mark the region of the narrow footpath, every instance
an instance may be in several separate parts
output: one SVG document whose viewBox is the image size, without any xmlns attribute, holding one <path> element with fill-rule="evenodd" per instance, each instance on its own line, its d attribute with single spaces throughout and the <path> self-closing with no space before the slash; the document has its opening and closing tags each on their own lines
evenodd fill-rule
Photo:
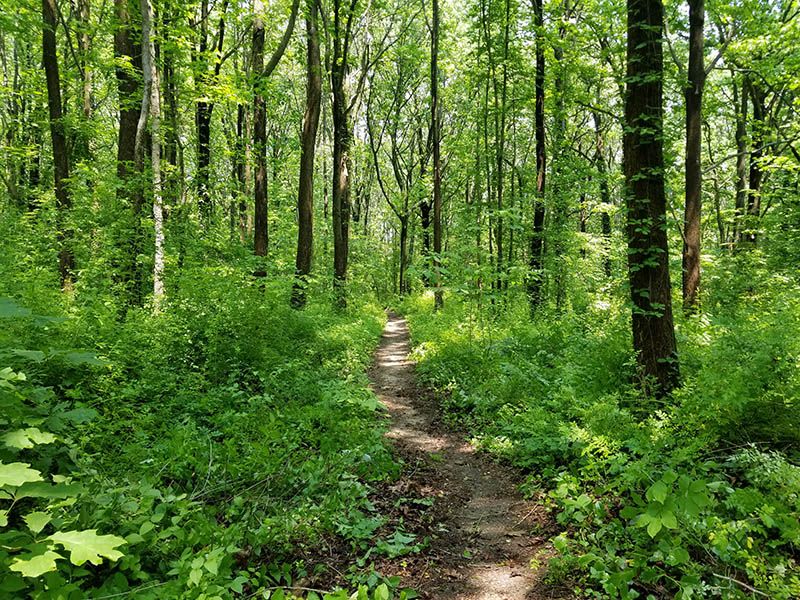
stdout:
<svg viewBox="0 0 800 600">
<path fill-rule="evenodd" d="M 417 557 L 411 556 L 382 565 L 384 575 L 400 575 L 404 586 L 415 588 L 424 598 L 470 600 L 532 600 L 570 597 L 559 590 L 549 589 L 544 581 L 547 559 L 553 553 L 548 541 L 553 531 L 552 521 L 542 505 L 524 499 L 518 492 L 514 473 L 479 453 L 465 440 L 465 432 L 449 430 L 441 422 L 438 407 L 431 394 L 417 386 L 413 363 L 409 360 L 410 344 L 407 322 L 399 316 L 390 315 L 370 375 L 374 391 L 388 411 L 390 423 L 387 435 L 405 465 L 404 476 L 394 484 L 396 497 L 433 498 L 424 526 L 416 527 L 430 532 L 431 543 Z"/>
</svg>

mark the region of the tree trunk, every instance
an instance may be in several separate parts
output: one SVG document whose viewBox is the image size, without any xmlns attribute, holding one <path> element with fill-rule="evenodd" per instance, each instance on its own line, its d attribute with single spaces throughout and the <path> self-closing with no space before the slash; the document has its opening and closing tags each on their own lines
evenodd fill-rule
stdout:
<svg viewBox="0 0 800 600">
<path fill-rule="evenodd" d="M 705 69 L 703 49 L 704 7 L 704 0 L 689 0 L 689 49 L 688 84 L 685 91 L 686 111 L 686 147 L 684 237 L 682 261 L 682 285 L 684 310 L 692 310 L 697 308 L 701 274 L 700 267 L 701 233 L 702 181 L 701 159 L 702 143 L 702 98 L 705 81 Z"/>
<path fill-rule="evenodd" d="M 612 269 L 610 254 L 611 248 L 611 237 L 612 231 L 609 210 L 611 203 L 611 199 L 604 153 L 604 142 L 601 123 L 601 117 L 599 112 L 594 112 L 593 116 L 595 127 L 595 148 L 594 161 L 599 177 L 599 184 L 600 200 L 603 207 L 601 214 L 601 233 L 603 237 L 603 266 L 606 277 L 611 277 Z"/>
<path fill-rule="evenodd" d="M 744 77 L 740 88 L 735 81 L 733 85 L 734 101 L 737 110 L 736 119 L 735 139 L 737 149 L 736 168 L 736 187 L 735 208 L 733 228 L 733 238 L 731 242 L 732 248 L 737 248 L 743 240 L 744 217 L 747 200 L 748 172 L 748 158 L 747 122 L 748 108 L 747 78 Z"/>
<path fill-rule="evenodd" d="M 407 252 L 408 230 L 408 214 L 399 217 L 401 227 L 400 230 L 400 235 L 399 268 L 399 294 L 402 296 L 406 294 L 410 291 L 406 275 L 408 260 Z"/>
<path fill-rule="evenodd" d="M 439 0 L 432 0 L 433 7 L 431 41 L 431 121 L 433 164 L 433 237 L 435 297 L 434 309 L 439 310 L 443 308 L 442 275 L 441 271 L 442 251 L 442 205 L 441 182 L 440 131 L 439 115 L 440 111 L 438 90 L 439 84 L 438 61 L 439 35 Z"/>
<path fill-rule="evenodd" d="M 140 305 L 142 300 L 141 272 L 138 258 L 142 250 L 141 213 L 143 198 L 142 182 L 139 177 L 141 172 L 137 165 L 135 152 L 137 128 L 141 110 L 140 74 L 141 70 L 141 46 L 136 40 L 131 12 L 132 5 L 131 0 L 115 0 L 116 28 L 114 34 L 114 51 L 116 62 L 116 76 L 119 99 L 119 124 L 117 144 L 117 199 L 129 205 L 131 221 L 127 239 L 121 244 L 121 252 L 123 257 L 122 278 L 128 300 L 133 305 Z"/>
<path fill-rule="evenodd" d="M 240 103 L 237 108 L 237 128 L 236 177 L 238 184 L 238 222 L 239 238 L 241 243 L 245 243 L 247 232 L 247 205 L 248 183 L 249 175 L 248 146 L 247 117 L 245 104 Z"/>
<path fill-rule="evenodd" d="M 528 275 L 527 290 L 532 314 L 540 306 L 542 299 L 543 276 L 542 269 L 543 263 L 545 207 L 544 201 L 546 177 L 546 161 L 544 111 L 545 65 L 544 25 L 542 0 L 533 0 L 536 30 L 535 67 L 535 142 L 536 164 L 536 186 L 534 202 L 533 227 L 531 237 L 529 263 L 530 271 Z"/>
<path fill-rule="evenodd" d="M 151 156 L 153 199 L 154 237 L 155 241 L 153 277 L 154 310 L 159 310 L 165 294 L 163 279 L 164 271 L 164 240 L 161 172 L 160 87 L 158 71 L 155 59 L 155 49 L 153 39 L 153 10 L 150 0 L 141 0 L 143 48 L 142 59 L 144 92 L 149 98 L 148 103 L 150 122 Z"/>
<path fill-rule="evenodd" d="M 317 29 L 317 0 L 309 0 L 308 14 L 306 18 L 307 38 L 307 93 L 301 143 L 301 153 L 297 210 L 298 214 L 298 236 L 295 277 L 291 301 L 292 307 L 301 308 L 306 305 L 306 294 L 307 280 L 311 270 L 313 254 L 313 187 L 315 150 L 321 103 L 321 91 L 322 87 L 319 37 Z"/>
<path fill-rule="evenodd" d="M 745 238 L 750 246 L 756 246 L 761 214 L 761 185 L 763 178 L 763 173 L 761 161 L 764 155 L 764 132 L 766 111 L 765 102 L 766 94 L 758 84 L 751 80 L 749 87 L 749 92 L 752 103 L 753 118 L 752 127 L 752 146 L 750 154 L 750 166 L 748 182 Z"/>
<path fill-rule="evenodd" d="M 253 23 L 252 46 L 252 64 L 254 83 L 253 136 L 253 151 L 255 155 L 255 171 L 254 194 L 255 213 L 254 222 L 254 255 L 263 257 L 267 256 L 268 246 L 267 168 L 267 147 L 266 110 L 263 87 L 264 83 L 264 53 L 265 31 L 263 17 L 263 0 L 254 0 L 255 17 Z M 266 273 L 260 267 L 255 274 L 263 277 Z"/>
<path fill-rule="evenodd" d="M 59 248 L 59 271 L 62 288 L 67 289 L 71 287 L 74 264 L 74 256 L 71 246 L 72 234 L 67 221 L 72 202 L 68 186 L 68 182 L 70 175 L 66 136 L 63 118 L 59 69 L 57 59 L 56 36 L 56 10 L 55 0 L 42 0 L 43 31 L 42 40 L 42 55 L 46 79 L 50 129 L 53 154 L 55 195 L 56 201 L 57 219 L 56 223 Z"/>
<path fill-rule="evenodd" d="M 666 224 L 666 203 L 664 182 L 663 135 L 663 6 L 661 0 L 628 0 L 627 83 L 625 102 L 624 154 L 627 213 L 629 278 L 633 312 L 632 316 L 633 344 L 645 390 L 659 397 L 667 394 L 678 385 L 679 375 L 676 344 L 673 324 Z"/>
<path fill-rule="evenodd" d="M 333 62 L 331 66 L 331 72 L 333 131 L 333 161 L 332 212 L 334 247 L 334 288 L 335 300 L 338 306 L 345 307 L 347 302 L 345 289 L 348 268 L 351 178 L 350 174 L 352 166 L 350 153 L 352 137 L 345 86 L 348 69 L 348 59 L 347 54 L 349 46 L 350 25 L 352 21 L 352 7 L 348 6 L 350 12 L 346 15 L 342 14 L 341 0 L 334 0 Z"/>
</svg>

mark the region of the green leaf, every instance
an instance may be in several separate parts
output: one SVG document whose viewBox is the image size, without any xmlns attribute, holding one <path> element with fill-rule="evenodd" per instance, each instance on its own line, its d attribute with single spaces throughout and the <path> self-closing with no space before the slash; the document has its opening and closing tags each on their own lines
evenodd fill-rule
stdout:
<svg viewBox="0 0 800 600">
<path fill-rule="evenodd" d="M 669 529 L 673 529 L 677 528 L 677 521 L 676 517 L 672 511 L 666 510 L 661 514 L 661 522 L 663 526 Z"/>
<path fill-rule="evenodd" d="M 66 362 L 75 365 L 87 365 L 104 366 L 109 364 L 108 362 L 99 358 L 93 352 L 79 351 L 72 351 L 64 354 L 63 357 Z"/>
<path fill-rule="evenodd" d="M 13 300 L 9 298 L 0 298 L 0 318 L 9 318 L 26 317 L 31 315 L 31 311 L 29 309 L 22 307 Z"/>
<path fill-rule="evenodd" d="M 56 437 L 52 434 L 47 432 L 43 432 L 34 427 L 9 432 L 0 438 L 6 446 L 19 449 L 28 449 L 32 448 L 37 444 L 46 444 L 56 442 Z"/>
<path fill-rule="evenodd" d="M 3 527 L 7 526 L 8 522 L 8 510 L 0 510 L 0 527 Z"/>
<path fill-rule="evenodd" d="M 30 464 L 18 462 L 7 464 L 0 462 L 0 486 L 7 486 L 18 487 L 25 483 L 43 481 L 40 471 L 30 468 Z"/>
<path fill-rule="evenodd" d="M 57 570 L 56 560 L 65 558 L 52 550 L 46 550 L 43 554 L 26 558 L 19 557 L 15 558 L 10 567 L 10 570 L 20 572 L 23 576 L 35 578 L 39 577 L 45 573 Z"/>
<path fill-rule="evenodd" d="M 651 519 L 647 527 L 647 531 L 651 538 L 653 538 L 660 532 L 662 528 L 662 524 L 661 520 L 657 519 Z"/>
<path fill-rule="evenodd" d="M 41 362 L 46 358 L 45 352 L 20 349 L 10 349 L 9 352 L 13 355 L 28 359 L 34 362 Z"/>
<path fill-rule="evenodd" d="M 16 490 L 14 496 L 18 499 L 29 497 L 32 498 L 66 498 L 78 495 L 82 489 L 79 484 L 68 484 L 60 483 L 56 485 L 52 485 L 44 481 L 37 481 L 24 484 Z"/>
<path fill-rule="evenodd" d="M 383 583 L 377 587 L 374 592 L 373 596 L 374 600 L 389 600 L 389 593 L 388 586 L 384 583 Z"/>
<path fill-rule="evenodd" d="M 663 481 L 659 480 L 652 485 L 646 492 L 646 496 L 648 500 L 655 501 L 659 502 L 663 504 L 669 492 L 670 491 L 668 487 Z"/>
<path fill-rule="evenodd" d="M 96 530 L 58 532 L 47 538 L 59 544 L 70 552 L 70 561 L 78 567 L 87 561 L 95 565 L 101 565 L 103 556 L 113 561 L 121 558 L 124 554 L 114 548 L 126 543 L 125 539 L 112 535 L 97 535 Z"/>
<path fill-rule="evenodd" d="M 25 516 L 24 519 L 28 527 L 33 533 L 38 534 L 50 522 L 52 518 L 50 514 L 40 511 L 35 511 Z"/>
</svg>

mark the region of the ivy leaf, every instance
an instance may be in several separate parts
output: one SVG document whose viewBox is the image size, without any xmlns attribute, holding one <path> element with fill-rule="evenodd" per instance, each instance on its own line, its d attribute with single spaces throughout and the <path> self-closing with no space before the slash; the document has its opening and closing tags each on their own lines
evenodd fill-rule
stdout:
<svg viewBox="0 0 800 600">
<path fill-rule="evenodd" d="M 113 561 L 121 558 L 124 554 L 114 548 L 126 543 L 125 539 L 112 535 L 97 535 L 96 530 L 58 532 L 47 538 L 61 545 L 70 552 L 70 561 L 75 565 L 79 566 L 88 561 L 95 565 L 101 565 L 103 556 Z"/>
<path fill-rule="evenodd" d="M 33 426 L 29 428 L 23 429 L 10 432 L 1 437 L 3 443 L 7 446 L 18 449 L 28 449 L 32 448 L 37 444 L 46 444 L 56 442 L 56 437 L 52 434 L 47 432 L 43 432 Z"/>
<path fill-rule="evenodd" d="M 28 527 L 33 533 L 38 534 L 50 522 L 52 518 L 50 514 L 40 511 L 35 511 L 25 516 L 24 519 Z"/>
<path fill-rule="evenodd" d="M 7 486 L 18 487 L 25 483 L 43 481 L 40 471 L 30 468 L 30 464 L 18 462 L 8 464 L 0 462 L 0 486 Z"/>
<path fill-rule="evenodd" d="M 34 556 L 28 555 L 31 558 L 24 558 L 16 557 L 10 567 L 10 570 L 18 572 L 27 577 L 37 578 L 45 573 L 57 570 L 56 560 L 65 558 L 54 551 L 48 550 L 42 554 Z"/>
</svg>

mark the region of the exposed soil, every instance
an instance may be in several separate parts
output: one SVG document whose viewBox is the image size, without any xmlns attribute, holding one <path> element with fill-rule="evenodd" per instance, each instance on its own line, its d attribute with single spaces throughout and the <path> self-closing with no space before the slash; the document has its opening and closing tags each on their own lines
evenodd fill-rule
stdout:
<svg viewBox="0 0 800 600">
<path fill-rule="evenodd" d="M 543 581 L 548 557 L 553 553 L 548 541 L 553 532 L 553 523 L 542 505 L 525 499 L 517 491 L 518 478 L 514 472 L 479 453 L 465 440 L 465 433 L 442 425 L 438 407 L 432 394 L 417 386 L 413 364 L 408 358 L 410 347 L 408 327 L 404 319 L 392 314 L 387 324 L 370 373 L 373 389 L 387 409 L 390 422 L 387 435 L 405 465 L 403 476 L 373 499 L 382 511 L 398 513 L 406 531 L 431 540 L 421 552 L 383 561 L 377 565 L 384 576 L 400 575 L 404 587 L 412 587 L 425 598 L 471 600 L 536 600 L 546 598 L 567 598 L 563 590 L 550 589 Z"/>
</svg>

